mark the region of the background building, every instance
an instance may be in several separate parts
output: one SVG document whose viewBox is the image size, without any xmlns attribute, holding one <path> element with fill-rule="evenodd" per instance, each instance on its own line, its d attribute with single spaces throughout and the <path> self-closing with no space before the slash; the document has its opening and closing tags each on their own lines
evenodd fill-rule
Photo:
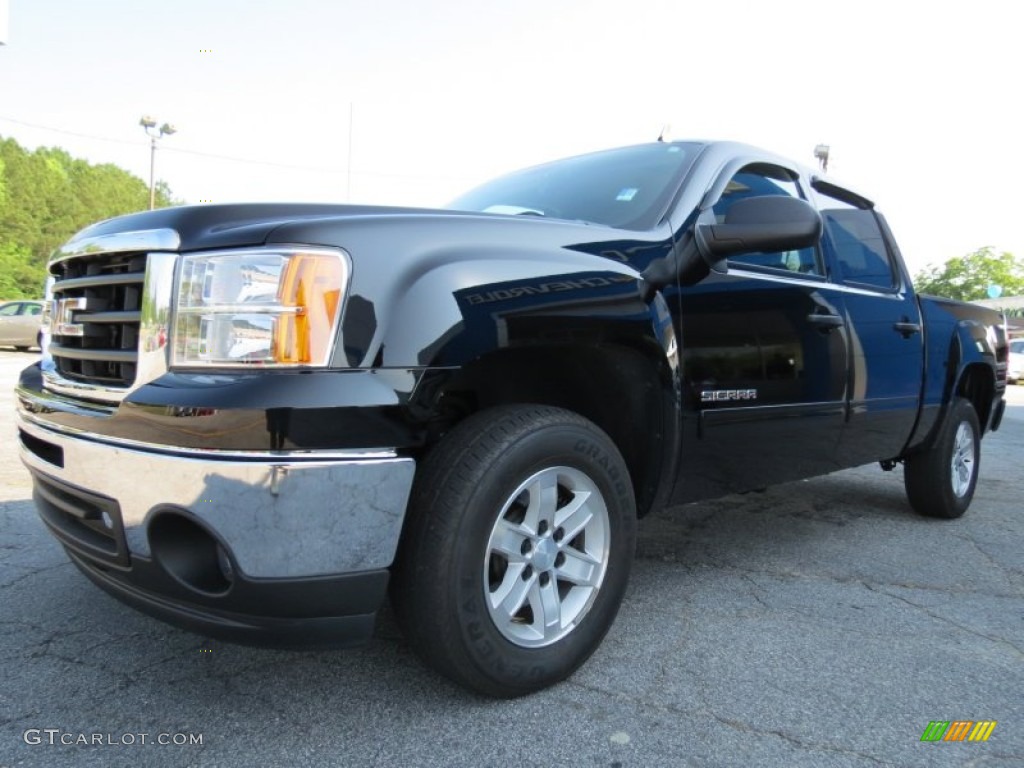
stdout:
<svg viewBox="0 0 1024 768">
<path fill-rule="evenodd" d="M 1024 296 L 1013 296 L 994 299 L 977 300 L 973 303 L 999 310 L 1005 313 L 1011 336 L 1024 336 Z"/>
</svg>

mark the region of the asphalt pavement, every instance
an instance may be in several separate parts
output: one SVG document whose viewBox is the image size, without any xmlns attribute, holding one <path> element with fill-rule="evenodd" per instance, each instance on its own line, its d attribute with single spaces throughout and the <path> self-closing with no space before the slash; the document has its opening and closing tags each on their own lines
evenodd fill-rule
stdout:
<svg viewBox="0 0 1024 768">
<path fill-rule="evenodd" d="M 602 766 L 1024 766 L 1024 387 L 1015 386 L 1003 428 L 983 441 L 980 485 L 971 508 L 960 521 L 936 521 L 916 517 L 905 500 L 900 468 L 887 474 L 872 466 L 657 513 L 641 522 L 638 559 L 620 616 L 599 651 L 571 680 L 538 694 L 510 702 L 479 699 L 422 668 L 386 615 L 372 645 L 359 650 L 299 653 L 256 649 L 206 640 L 134 612 L 92 586 L 70 563 L 34 513 L 28 474 L 18 461 L 11 390 L 18 370 L 36 356 L 0 350 L 0 766 Z M 920 739 L 931 721 L 996 721 L 987 742 L 925 742 Z"/>
</svg>

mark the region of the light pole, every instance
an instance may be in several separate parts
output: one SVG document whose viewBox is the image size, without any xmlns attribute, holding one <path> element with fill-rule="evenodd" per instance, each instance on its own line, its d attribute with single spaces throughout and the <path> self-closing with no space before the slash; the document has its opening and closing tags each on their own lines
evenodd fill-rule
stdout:
<svg viewBox="0 0 1024 768">
<path fill-rule="evenodd" d="M 819 162 L 819 166 L 823 172 L 827 172 L 830 153 L 830 145 L 819 144 L 814 147 L 814 156 Z"/>
<path fill-rule="evenodd" d="M 143 116 L 139 122 L 151 139 L 150 185 L 150 198 L 149 209 L 153 210 L 155 206 L 155 154 L 157 147 L 157 140 L 163 137 L 176 133 L 175 127 L 165 122 L 158 127 L 155 119 L 149 116 Z"/>
</svg>

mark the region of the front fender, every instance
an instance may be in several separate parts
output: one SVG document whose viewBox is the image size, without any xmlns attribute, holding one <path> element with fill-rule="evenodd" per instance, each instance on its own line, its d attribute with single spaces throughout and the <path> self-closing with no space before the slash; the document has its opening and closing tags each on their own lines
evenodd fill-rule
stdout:
<svg viewBox="0 0 1024 768">
<path fill-rule="evenodd" d="M 385 366 L 458 367 L 492 351 L 527 345 L 595 344 L 644 337 L 657 339 L 671 330 L 667 311 L 658 311 L 664 304 L 660 297 L 649 304 L 641 299 L 638 274 L 628 268 L 610 269 L 608 261 L 592 264 L 542 262 L 518 258 L 506 260 L 448 262 L 426 272 L 383 305 L 388 312 L 380 320 L 380 333 L 367 353 Z"/>
<path fill-rule="evenodd" d="M 350 288 L 346 300 L 333 367 L 456 367 L 492 350 L 523 344 L 571 340 L 604 341 L 610 325 L 650 337 L 661 318 L 654 303 L 642 300 L 639 287 L 640 269 L 672 248 L 668 229 L 644 234 L 573 222 L 518 217 L 439 213 L 394 215 L 297 222 L 277 229 L 267 241 L 338 246 L 349 252 L 353 265 Z"/>
</svg>

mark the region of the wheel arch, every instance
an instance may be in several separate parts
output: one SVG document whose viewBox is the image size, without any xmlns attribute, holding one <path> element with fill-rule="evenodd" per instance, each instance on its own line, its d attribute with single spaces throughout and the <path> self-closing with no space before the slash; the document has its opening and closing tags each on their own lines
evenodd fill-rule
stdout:
<svg viewBox="0 0 1024 768">
<path fill-rule="evenodd" d="M 963 397 L 971 402 L 978 417 L 983 435 L 988 429 L 996 399 L 997 384 L 995 372 L 998 356 L 997 341 L 992 335 L 990 327 L 973 317 L 958 318 L 954 327 L 948 359 L 949 370 L 951 375 L 943 399 L 943 417 L 956 397 Z"/>
<path fill-rule="evenodd" d="M 515 403 L 549 405 L 572 411 L 591 421 L 606 433 L 620 451 L 628 467 L 637 502 L 639 517 L 667 500 L 677 459 L 679 422 L 676 373 L 663 349 L 652 339 L 631 339 L 603 344 L 543 344 L 495 350 L 454 371 L 436 375 L 420 389 L 420 408 L 432 427 L 428 428 L 427 450 L 459 421 L 484 409 Z"/>
<path fill-rule="evenodd" d="M 963 368 L 955 387 L 953 396 L 963 397 L 970 401 L 976 411 L 983 433 L 989 424 L 995 399 L 996 383 L 994 371 L 990 365 L 980 362 L 975 362 Z"/>
<path fill-rule="evenodd" d="M 946 299 L 921 295 L 921 309 L 926 328 L 926 366 L 921 415 L 918 426 L 905 452 L 907 456 L 928 448 L 934 441 L 955 399 L 962 396 L 970 401 L 977 414 L 983 435 L 991 428 L 1002 383 L 997 381 L 995 372 L 999 354 L 1000 340 L 996 329 L 992 326 L 989 310 Z"/>
</svg>

